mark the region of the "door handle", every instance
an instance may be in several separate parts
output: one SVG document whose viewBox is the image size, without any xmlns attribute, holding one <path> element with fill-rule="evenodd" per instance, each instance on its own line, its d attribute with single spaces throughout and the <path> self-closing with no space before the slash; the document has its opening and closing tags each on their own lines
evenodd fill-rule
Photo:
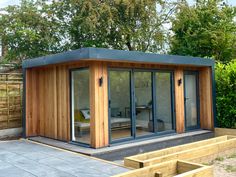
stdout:
<svg viewBox="0 0 236 177">
<path fill-rule="evenodd" d="M 185 97 L 184 100 L 186 101 L 191 98 Z"/>
<path fill-rule="evenodd" d="M 111 105 L 111 100 L 108 101 L 109 109 Z"/>
</svg>

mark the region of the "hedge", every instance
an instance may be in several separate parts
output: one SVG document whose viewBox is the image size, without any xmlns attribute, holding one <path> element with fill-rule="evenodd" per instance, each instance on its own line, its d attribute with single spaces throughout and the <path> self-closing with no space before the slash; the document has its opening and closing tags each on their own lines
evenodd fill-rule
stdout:
<svg viewBox="0 0 236 177">
<path fill-rule="evenodd" d="M 227 128 L 236 128 L 236 60 L 234 60 L 226 64 L 218 63 L 216 65 L 216 73 L 215 78 L 216 76 L 216 97 L 217 117 L 217 125 L 218 127 Z"/>
</svg>

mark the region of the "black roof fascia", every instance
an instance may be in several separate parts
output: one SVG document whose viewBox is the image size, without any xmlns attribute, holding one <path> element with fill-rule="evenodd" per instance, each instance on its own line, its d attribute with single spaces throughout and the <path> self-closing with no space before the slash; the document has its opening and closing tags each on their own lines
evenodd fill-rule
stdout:
<svg viewBox="0 0 236 177">
<path fill-rule="evenodd" d="M 196 57 L 187 56 L 169 55 L 149 53 L 140 52 L 136 51 L 130 51 L 118 50 L 98 48 L 82 48 L 80 49 L 66 52 L 48 56 L 41 57 L 33 59 L 24 60 L 22 66 L 24 68 L 29 68 L 49 65 L 50 64 L 56 64 L 75 61 L 84 60 L 99 60 L 128 62 L 153 63 L 164 64 L 179 65 L 183 65 L 206 66 L 213 66 L 215 60 Z"/>
</svg>

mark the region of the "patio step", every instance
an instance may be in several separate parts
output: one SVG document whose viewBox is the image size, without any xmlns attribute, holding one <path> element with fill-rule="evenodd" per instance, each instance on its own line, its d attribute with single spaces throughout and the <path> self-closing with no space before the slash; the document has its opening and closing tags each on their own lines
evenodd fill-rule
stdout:
<svg viewBox="0 0 236 177">
<path fill-rule="evenodd" d="M 214 137 L 214 132 L 206 130 L 199 130 L 180 134 L 168 134 L 168 135 L 143 139 L 130 141 L 112 145 L 108 147 L 97 149 L 90 148 L 64 142 L 43 137 L 32 137 L 28 139 L 30 140 L 38 142 L 52 146 L 87 155 L 111 161 L 121 160 L 125 157 L 141 153 L 157 150 L 175 146 L 179 145 L 193 142 L 203 140 Z"/>
</svg>

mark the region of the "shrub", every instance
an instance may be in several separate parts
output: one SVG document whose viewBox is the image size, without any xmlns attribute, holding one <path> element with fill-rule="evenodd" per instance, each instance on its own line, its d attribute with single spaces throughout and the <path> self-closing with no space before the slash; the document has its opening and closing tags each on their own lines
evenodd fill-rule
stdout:
<svg viewBox="0 0 236 177">
<path fill-rule="evenodd" d="M 216 79 L 216 96 L 217 116 L 217 125 L 218 127 L 229 128 L 236 128 L 236 60 L 232 60 L 232 61 L 226 64 L 218 63 L 216 65 L 216 75 L 215 73 Z"/>
</svg>

